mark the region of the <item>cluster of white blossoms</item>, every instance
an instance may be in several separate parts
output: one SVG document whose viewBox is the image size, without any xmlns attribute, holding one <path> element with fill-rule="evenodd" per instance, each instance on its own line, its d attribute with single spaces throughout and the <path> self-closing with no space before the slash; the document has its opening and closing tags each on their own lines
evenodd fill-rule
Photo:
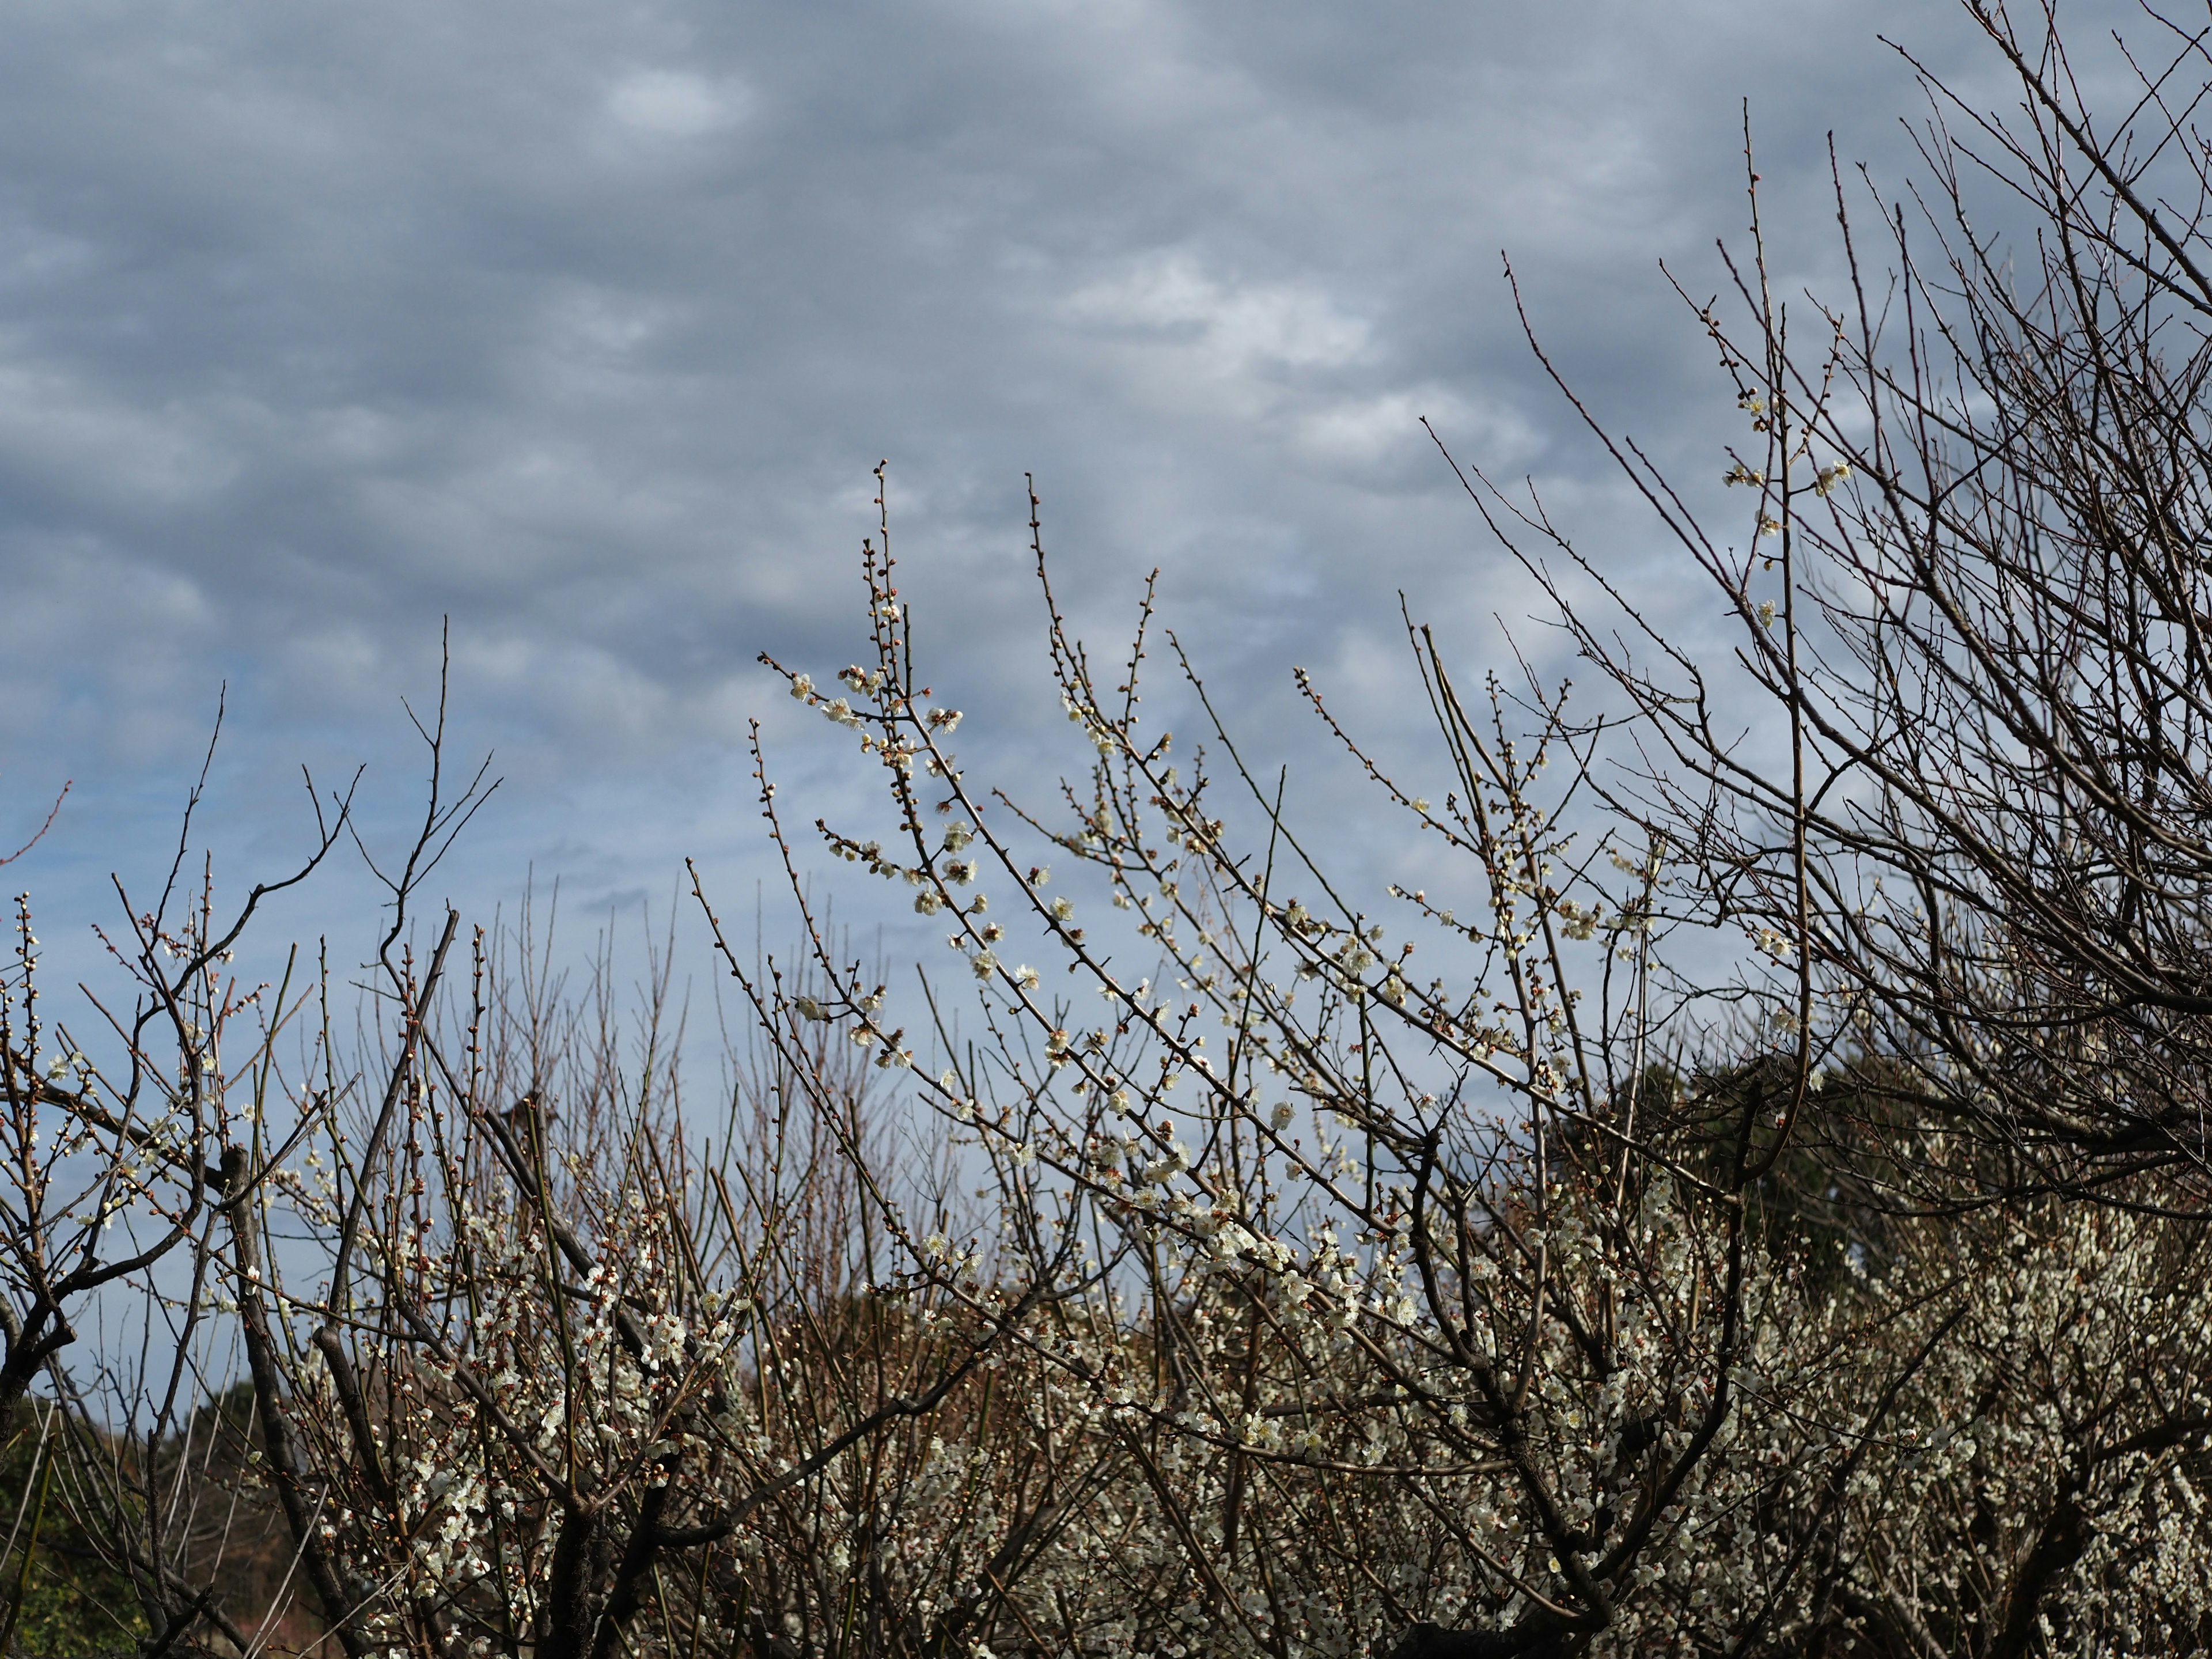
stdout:
<svg viewBox="0 0 2212 1659">
<path fill-rule="evenodd" d="M 372 1414 L 356 1419 L 322 1350 L 307 1349 L 294 1395 L 295 1414 L 331 1474 L 319 1528 L 350 1583 L 380 1586 L 380 1629 L 403 1644 L 410 1610 L 437 1602 L 478 1630 L 539 1628 L 564 1520 L 583 1505 L 617 1511 L 626 1495 L 678 1482 L 696 1494 L 710 1468 L 761 1449 L 732 1393 L 733 1357 L 748 1323 L 741 1297 L 699 1294 L 684 1283 L 680 1229 L 641 1191 L 569 1194 L 570 1212 L 598 1217 L 593 1262 L 580 1272 L 562 1259 L 528 1208 L 491 1201 L 462 1209 L 450 1239 L 420 1239 L 390 1318 L 411 1332 L 398 1341 L 356 1343 L 354 1387 L 367 1380 Z"/>
</svg>

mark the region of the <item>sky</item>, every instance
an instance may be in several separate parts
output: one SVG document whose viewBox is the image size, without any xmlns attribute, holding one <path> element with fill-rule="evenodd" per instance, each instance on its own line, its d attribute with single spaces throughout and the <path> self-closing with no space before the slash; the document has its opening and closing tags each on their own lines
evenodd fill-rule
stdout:
<svg viewBox="0 0 2212 1659">
<path fill-rule="evenodd" d="M 1124 636 L 1146 573 L 1250 753 L 1292 764 L 1320 843 L 1378 880 L 1407 854 L 1341 793 L 1290 679 L 1304 665 L 1383 753 L 1421 765 L 1416 690 L 1398 631 L 1399 597 L 1449 639 L 1470 679 L 1519 648 L 1564 672 L 1526 584 L 1486 535 L 1419 424 L 1502 477 L 1533 477 L 1583 546 L 1693 639 L 1714 615 L 1534 363 L 1500 271 L 1510 257 L 1535 327 L 1582 396 L 1710 499 L 1740 416 L 1663 264 L 1699 295 L 1722 285 L 1716 238 L 1741 240 L 1747 99 L 1778 267 L 1814 287 L 1838 276 L 1825 137 L 1893 189 L 1911 171 L 1899 119 L 1925 108 L 1888 36 L 1966 89 L 2003 85 L 1961 12 L 1939 0 L 1460 0 L 1354 6 L 1297 0 L 908 0 L 902 5 L 542 0 L 10 3 L 0 17 L 0 854 L 29 836 L 68 782 L 52 832 L 0 878 L 35 895 L 48 948 L 75 962 L 127 891 L 159 884 L 222 696 L 226 723 L 197 832 L 225 893 L 284 869 L 307 840 L 302 766 L 327 790 L 364 764 L 360 822 L 373 849 L 396 846 L 421 794 L 409 716 L 435 704 L 442 629 L 450 625 L 452 764 L 489 756 L 501 785 L 433 885 L 475 918 L 558 883 L 571 917 L 668 904 L 692 855 L 733 911 L 772 877 L 744 744 L 757 719 L 794 815 L 860 811 L 866 772 L 754 661 L 764 651 L 823 680 L 861 648 L 857 561 L 880 459 L 925 678 L 961 708 L 969 773 L 1041 788 L 1073 758 L 1043 670 L 1023 479 L 1035 475 L 1056 581 L 1084 632 L 1105 648 Z M 363 939 L 374 892 L 352 852 L 270 911 L 273 935 Z"/>
</svg>

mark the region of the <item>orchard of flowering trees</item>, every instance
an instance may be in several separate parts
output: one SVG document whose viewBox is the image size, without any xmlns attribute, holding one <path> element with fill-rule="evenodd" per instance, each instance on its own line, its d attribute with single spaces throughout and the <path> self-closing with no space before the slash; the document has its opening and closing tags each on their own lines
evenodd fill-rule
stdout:
<svg viewBox="0 0 2212 1659">
<path fill-rule="evenodd" d="M 1731 620 L 1726 644 L 1693 654 L 1534 498 L 1463 471 L 1470 509 L 1543 587 L 1592 690 L 1487 678 L 1413 619 L 1406 647 L 1436 727 L 1424 799 L 1302 673 L 1317 733 L 1369 779 L 1358 811 L 1422 837 L 1430 887 L 1356 891 L 1225 721 L 1170 734 L 1146 715 L 1149 664 L 1209 724 L 1201 668 L 1142 596 L 1132 643 L 1094 652 L 1063 621 L 1034 511 L 1043 652 L 1071 745 L 1060 777 L 990 780 L 963 769 L 957 711 L 933 704 L 884 528 L 864 547 L 865 645 L 845 669 L 767 664 L 880 787 L 865 822 L 819 819 L 750 757 L 799 927 L 789 953 L 733 935 L 696 878 L 698 917 L 749 1032 L 711 1087 L 684 1067 L 672 945 L 635 999 L 555 975 L 542 939 L 425 909 L 425 880 L 484 795 L 437 769 L 412 851 L 374 866 L 392 902 L 364 1012 L 309 952 L 265 986 L 239 982 L 233 958 L 264 897 L 349 844 L 349 801 L 321 796 L 315 854 L 226 913 L 182 852 L 164 892 L 128 895 L 115 982 L 58 1012 L 23 906 L 0 1014 L 0 1411 L 8 1416 L 0 1650 L 586 1659 L 1653 1655 L 1982 1656 L 2198 1652 L 2212 1630 L 2212 151 L 2195 123 L 2212 79 L 2205 25 L 2145 12 L 2124 97 L 2093 106 L 2047 15 L 1967 0 L 2018 97 L 1992 113 L 1929 82 L 1922 185 L 1899 208 L 1837 170 L 1844 292 L 1779 294 L 1755 222 L 1723 301 L 1690 307 L 1719 352 L 1742 440 L 1722 462 L 1741 520 L 1710 526 L 1633 444 L 1590 427 Z M 823 865 L 927 917 L 945 944 L 914 972 L 854 961 L 823 909 Z"/>
</svg>

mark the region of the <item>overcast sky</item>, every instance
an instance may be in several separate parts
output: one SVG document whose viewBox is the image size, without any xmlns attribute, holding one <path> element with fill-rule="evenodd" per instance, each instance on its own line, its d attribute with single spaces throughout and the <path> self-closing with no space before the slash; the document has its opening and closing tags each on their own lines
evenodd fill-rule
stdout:
<svg viewBox="0 0 2212 1659">
<path fill-rule="evenodd" d="M 1741 101 L 1750 103 L 1782 264 L 1815 280 L 1833 270 L 1822 137 L 1900 183 L 1915 87 L 1883 33 L 1961 82 L 2001 88 L 1955 9 L 1938 0 L 1413 0 L 1392 4 L 913 0 L 893 5 L 616 0 L 73 2 L 0 7 L 0 838 L 21 840 L 65 779 L 75 784 L 52 836 L 5 877 L 40 894 L 50 942 L 113 915 L 106 876 L 155 877 L 226 681 L 229 721 L 206 823 L 225 880 L 265 876 L 301 842 L 298 767 L 333 782 L 362 761 L 371 830 L 389 834 L 416 785 L 401 697 L 434 698 L 441 617 L 452 617 L 455 746 L 507 778 L 444 889 L 474 913 L 557 875 L 574 907 L 666 897 L 689 852 L 745 904 L 763 862 L 741 741 L 760 714 L 799 805 L 846 799 L 834 755 L 753 659 L 764 648 L 823 678 L 859 650 L 854 550 L 872 524 L 870 466 L 890 460 L 892 509 L 929 678 L 969 708 L 971 771 L 1030 764 L 1052 734 L 1026 563 L 1023 473 L 1037 475 L 1051 554 L 1086 629 L 1118 633 L 1146 570 L 1259 755 L 1310 749 L 1288 690 L 1292 664 L 1313 667 L 1388 745 L 1410 742 L 1410 682 L 1391 644 L 1398 595 L 1454 629 L 1472 675 L 1500 653 L 1493 611 L 1544 651 L 1526 600 L 1417 424 L 1424 415 L 1471 461 L 1540 479 L 1593 554 L 1700 615 L 1522 343 L 1499 268 L 1511 255 L 1538 326 L 1595 406 L 1709 487 L 1735 414 L 1709 349 L 1658 268 L 1717 288 L 1713 240 L 1741 231 Z M 358 896 L 343 872 L 278 920 L 312 933 Z M 1371 854 L 1354 815 L 1336 824 L 1353 857 Z"/>
</svg>

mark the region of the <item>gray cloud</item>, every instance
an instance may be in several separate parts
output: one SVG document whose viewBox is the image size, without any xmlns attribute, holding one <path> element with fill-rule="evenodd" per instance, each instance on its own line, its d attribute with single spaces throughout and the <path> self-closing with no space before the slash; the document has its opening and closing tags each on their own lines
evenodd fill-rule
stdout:
<svg viewBox="0 0 2212 1659">
<path fill-rule="evenodd" d="M 1899 35 L 1947 72 L 1985 73 L 1958 17 L 1923 0 L 1401 5 L 939 3 L 811 7 L 679 3 L 11 5 L 0 99 L 0 837 L 66 775 L 80 781 L 60 827 L 20 872 L 75 911 L 112 867 L 144 873 L 197 757 L 218 682 L 233 685 L 234 738 L 213 822 L 241 869 L 297 842 L 292 767 L 372 762 L 375 823 L 390 830 L 412 774 L 398 699 L 430 689 L 441 615 L 452 616 L 459 740 L 499 750 L 510 784 L 452 878 L 473 900 L 513 896 L 526 868 L 564 872 L 587 898 L 666 890 L 686 849 L 748 886 L 757 860 L 740 736 L 758 713 L 804 775 L 846 788 L 750 659 L 763 647 L 822 672 L 854 653 L 852 553 L 871 523 L 869 465 L 891 459 L 897 540 L 942 682 L 976 709 L 975 753 L 1020 763 L 1040 743 L 1021 475 L 1038 474 L 1065 592 L 1085 625 L 1121 627 L 1144 570 L 1162 566 L 1166 609 L 1267 753 L 1304 744 L 1285 683 L 1293 659 L 1325 670 L 1389 744 L 1407 740 L 1406 679 L 1387 659 L 1399 588 L 1484 653 L 1488 616 L 1527 608 L 1416 424 L 1426 414 L 1473 459 L 1529 473 L 1624 569 L 1661 553 L 1533 367 L 1498 272 L 1510 249 L 1544 333 L 1593 401 L 1701 477 L 1713 471 L 1728 403 L 1657 260 L 1717 287 L 1711 240 L 1741 228 L 1738 100 L 1751 98 L 1778 248 L 1793 270 L 1832 274 L 1821 134 L 1897 176 L 1911 80 L 1875 35 Z"/>
</svg>

